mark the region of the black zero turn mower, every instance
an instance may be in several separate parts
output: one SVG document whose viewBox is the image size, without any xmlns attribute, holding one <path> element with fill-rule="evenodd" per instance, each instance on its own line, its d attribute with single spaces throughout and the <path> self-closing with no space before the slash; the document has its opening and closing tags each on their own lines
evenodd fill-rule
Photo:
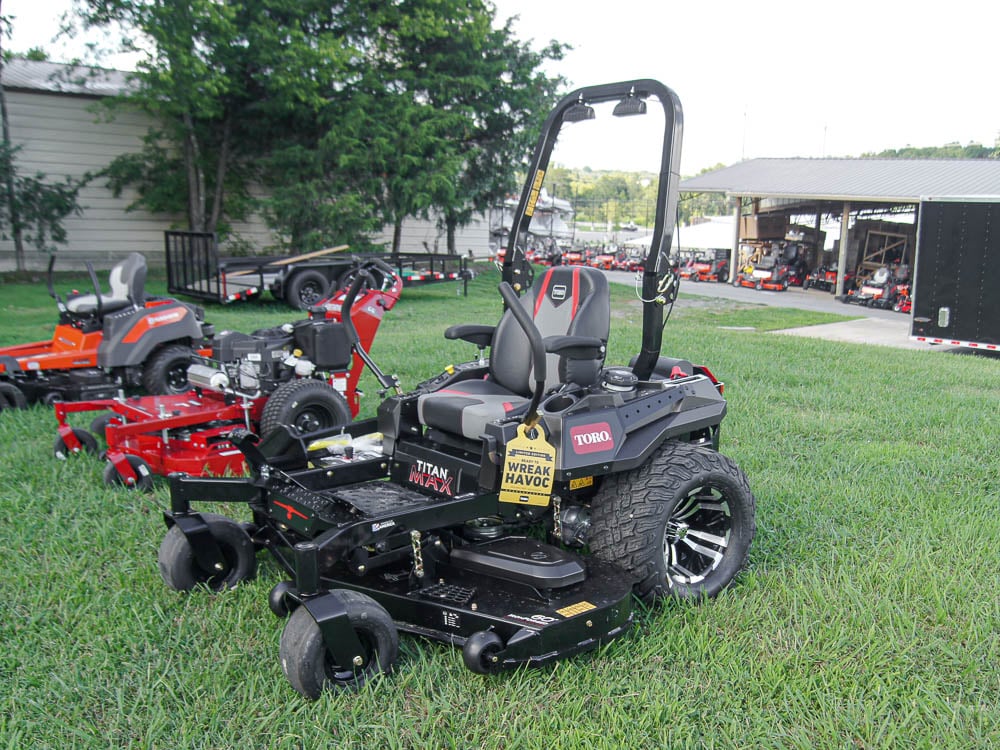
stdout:
<svg viewBox="0 0 1000 750">
<path fill-rule="evenodd" d="M 248 478 L 171 477 L 171 509 L 158 561 L 163 579 L 173 589 L 226 589 L 255 574 L 257 551 L 269 550 L 290 578 L 273 587 L 269 604 L 276 615 L 289 617 L 279 645 L 282 668 L 294 688 L 311 699 L 330 689 L 355 687 L 395 667 L 400 631 L 461 645 L 465 664 L 479 674 L 554 661 L 595 647 L 628 631 L 634 595 L 648 604 L 668 597 L 701 598 L 722 591 L 744 565 L 755 529 L 755 501 L 743 471 L 716 450 L 726 406 L 721 385 L 706 368 L 660 355 L 662 327 L 677 290 L 677 275 L 667 260 L 676 206 L 682 107 L 672 90 L 651 79 L 581 88 L 561 100 L 546 121 L 526 179 L 503 264 L 500 290 L 507 309 L 497 325 L 457 325 L 444 335 L 479 347 L 479 359 L 450 367 L 406 394 L 355 345 L 384 388 L 396 392 L 382 403 L 376 417 L 333 432 L 303 435 L 279 427 L 257 444 L 249 434 L 233 436 L 252 470 Z M 533 285 L 524 242 L 557 134 L 562 125 L 594 117 L 592 105 L 616 102 L 615 115 L 645 113 L 647 100 L 661 103 L 665 121 L 654 234 L 642 275 L 643 323 L 640 350 L 627 367 L 604 365 L 610 322 L 610 289 L 602 271 L 584 267 L 553 266 Z M 253 517 L 248 524 L 196 510 L 205 501 L 247 504 Z"/>
</svg>

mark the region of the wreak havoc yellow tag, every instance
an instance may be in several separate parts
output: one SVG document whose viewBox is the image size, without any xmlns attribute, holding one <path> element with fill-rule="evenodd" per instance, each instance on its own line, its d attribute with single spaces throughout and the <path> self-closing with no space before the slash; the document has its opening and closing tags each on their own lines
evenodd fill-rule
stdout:
<svg viewBox="0 0 1000 750">
<path fill-rule="evenodd" d="M 528 436 L 526 427 L 522 424 L 517 427 L 517 436 L 507 443 L 499 498 L 500 502 L 524 505 L 547 506 L 549 503 L 554 479 L 555 457 L 555 448 L 547 442 L 541 430 L 537 430 L 537 437 L 532 438 Z"/>
</svg>

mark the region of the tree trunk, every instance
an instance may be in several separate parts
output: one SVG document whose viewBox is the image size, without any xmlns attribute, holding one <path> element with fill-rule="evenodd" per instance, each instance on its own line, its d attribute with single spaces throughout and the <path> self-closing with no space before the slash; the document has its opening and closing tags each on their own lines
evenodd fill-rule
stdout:
<svg viewBox="0 0 1000 750">
<path fill-rule="evenodd" d="M 392 249 L 393 254 L 399 254 L 400 250 L 403 218 L 396 218 L 394 222 Z"/>
<path fill-rule="evenodd" d="M 190 231 L 206 232 L 205 211 L 204 178 L 200 165 L 200 153 L 191 115 L 186 112 L 183 117 L 184 129 L 184 157 L 188 188 L 188 215 Z"/>
<path fill-rule="evenodd" d="M 216 171 L 211 214 L 206 228 L 207 232 L 216 232 L 218 223 L 222 213 L 222 207 L 224 195 L 224 185 L 228 161 L 231 130 L 231 115 L 227 112 L 224 122 L 222 140 L 220 146 Z"/>
<path fill-rule="evenodd" d="M 446 217 L 447 254 L 452 255 L 457 255 L 456 240 L 457 220 L 453 215 L 449 214 Z"/>
<path fill-rule="evenodd" d="M 5 180 L 4 188 L 7 194 L 8 210 L 11 226 L 11 232 L 15 249 L 15 266 L 17 271 L 24 271 L 26 267 L 22 231 L 15 187 L 14 172 L 13 146 L 10 136 L 8 112 L 5 91 L 0 83 L 0 120 L 2 120 L 2 134 L 3 144 L 7 147 L 10 158 L 9 168 L 4 176 Z M 3 67 L 2 32 L 0 30 L 0 78 L 2 78 Z M 2 0 L 0 0 L 0 7 L 2 7 Z"/>
</svg>

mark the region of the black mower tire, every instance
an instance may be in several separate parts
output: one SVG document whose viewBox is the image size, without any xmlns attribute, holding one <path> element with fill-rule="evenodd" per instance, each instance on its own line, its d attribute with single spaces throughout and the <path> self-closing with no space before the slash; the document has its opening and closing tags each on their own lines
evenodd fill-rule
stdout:
<svg viewBox="0 0 1000 750">
<path fill-rule="evenodd" d="M 121 420 L 119 416 L 113 412 L 103 412 L 94 417 L 89 426 L 90 432 L 102 440 L 106 440 L 106 428 L 110 423 L 120 424 Z"/>
<path fill-rule="evenodd" d="M 211 591 L 218 592 L 234 588 L 241 582 L 253 578 L 257 569 L 256 551 L 251 538 L 240 524 L 224 516 L 205 513 L 200 516 L 206 523 L 211 534 L 219 546 L 225 561 L 223 569 L 210 576 L 198 567 L 192 548 L 180 528 L 176 525 L 171 527 L 161 543 L 158 555 L 158 566 L 162 577 L 167 586 L 177 591 L 190 591 L 200 584 L 205 584 Z"/>
<path fill-rule="evenodd" d="M 353 268 L 340 275 L 335 285 L 335 290 L 347 290 L 358 276 L 359 269 Z M 366 270 L 371 276 L 378 288 L 381 288 L 385 282 L 385 275 L 380 269 L 370 268 Z M 371 289 L 371 281 L 366 279 L 359 288 L 356 299 L 362 296 Z"/>
<path fill-rule="evenodd" d="M 286 580 L 278 583 L 273 587 L 269 593 L 268 600 L 269 607 L 274 615 L 281 619 L 287 618 L 298 605 L 298 602 L 287 595 L 294 591 L 294 584 L 290 581 Z"/>
<path fill-rule="evenodd" d="M 715 596 L 727 587 L 745 565 L 755 530 L 755 501 L 745 474 L 727 457 L 711 449 L 670 440 L 659 447 L 643 465 L 631 471 L 607 477 L 592 503 L 591 551 L 599 558 L 624 568 L 634 578 L 634 593 L 648 605 L 668 597 L 696 600 Z"/>
<path fill-rule="evenodd" d="M 464 665 L 473 672 L 478 674 L 487 675 L 494 674 L 500 670 L 498 655 L 504 648 L 503 640 L 495 633 L 490 631 L 477 631 L 468 637 L 463 647 L 462 653 Z"/>
<path fill-rule="evenodd" d="M 303 378 L 285 383 L 278 387 L 268 399 L 262 412 L 259 427 L 259 434 L 263 437 L 280 425 L 286 425 L 292 427 L 300 434 L 351 423 L 352 417 L 349 406 L 343 396 L 334 388 L 324 381 L 308 378 Z"/>
<path fill-rule="evenodd" d="M 362 665 L 345 667 L 335 664 L 325 645 L 320 628 L 306 607 L 300 605 L 291 615 L 282 633 L 279 651 L 283 671 L 293 688 L 307 699 L 318 699 L 324 691 L 349 690 L 360 688 L 378 675 L 391 672 L 398 658 L 399 646 L 398 631 L 391 617 L 384 607 L 366 594 L 345 590 L 337 590 L 331 593 L 340 598 L 346 609 L 348 618 L 365 650 Z"/>
<path fill-rule="evenodd" d="M 137 476 L 135 483 L 129 483 L 120 473 L 115 465 L 109 461 L 103 471 L 103 480 L 106 486 L 113 487 L 123 487 L 129 490 L 137 490 L 142 492 L 151 493 L 154 488 L 153 472 L 145 460 L 138 456 L 126 454 L 125 458 Z"/>
<path fill-rule="evenodd" d="M 72 432 L 81 445 L 80 449 L 76 451 L 71 451 L 61 436 L 57 437 L 54 443 L 53 450 L 54 457 L 60 460 L 65 460 L 71 455 L 75 453 L 83 453 L 95 455 L 98 453 L 98 446 L 96 438 L 88 431 L 78 428 L 72 428 Z"/>
<path fill-rule="evenodd" d="M 294 308 L 304 311 L 326 298 L 330 295 L 331 284 L 323 273 L 313 270 L 304 270 L 294 274 L 288 285 L 285 297 L 286 302 Z"/>
<path fill-rule="evenodd" d="M 148 394 L 157 395 L 177 395 L 187 392 L 190 388 L 187 375 L 187 369 L 192 360 L 193 352 L 190 347 L 180 344 L 173 344 L 164 347 L 155 352 L 149 359 L 143 369 L 141 379 L 143 387 Z"/>
<path fill-rule="evenodd" d="M 0 382 L 0 409 L 6 408 L 15 409 L 23 409 L 27 408 L 27 399 L 22 390 L 12 383 L 4 382 Z"/>
</svg>

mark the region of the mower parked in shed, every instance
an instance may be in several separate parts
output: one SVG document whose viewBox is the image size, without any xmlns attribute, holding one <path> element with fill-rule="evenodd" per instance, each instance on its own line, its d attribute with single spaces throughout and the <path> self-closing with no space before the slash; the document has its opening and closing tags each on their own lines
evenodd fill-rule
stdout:
<svg viewBox="0 0 1000 750">
<path fill-rule="evenodd" d="M 461 645 L 466 666 L 479 673 L 550 662 L 595 647 L 626 632 L 631 622 L 633 593 L 649 603 L 668 597 L 700 599 L 725 589 L 745 563 L 755 528 L 755 501 L 743 471 L 716 450 L 726 406 L 722 386 L 707 368 L 659 355 L 666 308 L 676 299 L 678 279 L 668 257 L 677 197 L 681 109 L 675 94 L 657 81 L 640 80 L 579 89 L 561 100 L 545 122 L 528 171 L 504 259 L 500 292 L 506 307 L 498 325 L 468 324 L 449 327 L 444 337 L 473 344 L 480 355 L 383 402 L 376 418 L 308 436 L 276 429 L 257 445 L 250 436 L 233 435 L 252 472 L 246 478 L 171 477 L 171 508 L 158 560 L 162 579 L 174 590 L 230 588 L 255 573 L 257 550 L 268 549 L 289 578 L 273 587 L 268 602 L 276 615 L 289 617 L 281 639 L 280 660 L 287 679 L 300 694 L 316 699 L 323 691 L 354 687 L 395 668 L 399 630 Z M 653 238 L 642 276 L 643 324 L 638 353 L 628 366 L 604 366 L 610 319 L 610 294 L 605 273 L 585 266 L 548 268 L 535 284 L 524 252 L 534 206 L 561 126 L 594 117 L 593 105 L 616 102 L 615 115 L 641 114 L 654 99 L 663 106 L 665 125 Z M 245 503 L 252 518 L 247 524 L 196 509 L 206 502 Z M 397 384 L 367 360 L 383 388 Z"/>
<path fill-rule="evenodd" d="M 147 297 L 145 293 L 146 261 L 142 255 L 134 252 L 112 269 L 110 275 L 110 294 L 103 294 L 91 264 L 87 263 L 94 294 L 73 293 L 64 301 L 54 288 L 53 279 L 54 254 L 48 263 L 48 290 L 58 306 L 59 320 L 51 340 L 0 348 L 0 387 L 7 400 L 17 405 L 111 397 L 121 390 L 143 390 L 148 393 L 177 394 L 187 391 L 187 368 L 195 354 L 210 354 L 211 325 L 205 323 L 203 309 L 169 298 Z"/>
<path fill-rule="evenodd" d="M 370 347 L 385 312 L 396 305 L 403 283 L 393 268 L 376 259 L 363 263 L 353 276 L 351 285 L 311 309 L 312 318 L 249 334 L 224 332 L 215 337 L 212 357 L 200 357 L 186 371 L 193 389 L 180 395 L 152 396 L 55 403 L 58 430 L 53 453 L 60 459 L 79 452 L 97 453 L 99 445 L 94 433 L 107 440 L 105 483 L 152 491 L 153 476 L 181 472 L 194 476 L 244 475 L 244 456 L 228 437 L 238 427 L 263 435 L 284 424 L 304 433 L 346 424 L 359 412 L 358 382 L 365 363 L 352 344 L 356 338 L 365 352 Z M 91 424 L 91 432 L 69 425 L 69 414 L 100 411 Z"/>
<path fill-rule="evenodd" d="M 713 257 L 709 255 L 701 255 L 691 259 L 678 270 L 681 280 L 689 280 L 693 282 L 725 282 L 728 277 L 728 257 Z"/>
<path fill-rule="evenodd" d="M 855 289 L 851 289 L 843 298 L 843 303 L 854 303 L 866 306 L 886 309 L 893 308 L 900 296 L 904 293 L 908 295 L 909 285 L 909 269 L 905 266 L 901 266 L 895 271 L 886 266 L 878 268 L 869 278 L 864 278 Z"/>
</svg>

